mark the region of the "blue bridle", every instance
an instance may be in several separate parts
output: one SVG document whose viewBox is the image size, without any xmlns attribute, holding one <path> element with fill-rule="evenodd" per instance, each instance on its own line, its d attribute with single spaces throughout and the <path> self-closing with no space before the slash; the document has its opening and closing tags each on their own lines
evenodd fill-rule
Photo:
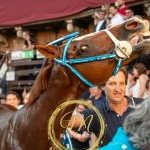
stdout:
<svg viewBox="0 0 150 150">
<path fill-rule="evenodd" d="M 113 74 L 111 75 L 116 75 L 118 72 L 121 66 L 123 59 L 119 58 L 116 57 L 118 56 L 114 53 L 110 54 L 105 54 L 94 56 L 92 56 L 81 58 L 67 59 L 67 53 L 69 46 L 74 38 L 75 38 L 80 34 L 77 32 L 73 32 L 75 33 L 72 33 L 56 40 L 48 44 L 49 45 L 57 45 L 62 42 L 66 40 L 68 40 L 66 44 L 65 45 L 63 53 L 62 58 L 55 58 L 55 60 L 57 63 L 67 67 L 81 80 L 87 85 L 90 87 L 96 86 L 89 81 L 82 75 L 72 66 L 71 65 L 75 64 L 86 63 L 90 62 L 99 61 L 115 58 L 117 61 L 116 65 L 113 71 Z"/>
</svg>

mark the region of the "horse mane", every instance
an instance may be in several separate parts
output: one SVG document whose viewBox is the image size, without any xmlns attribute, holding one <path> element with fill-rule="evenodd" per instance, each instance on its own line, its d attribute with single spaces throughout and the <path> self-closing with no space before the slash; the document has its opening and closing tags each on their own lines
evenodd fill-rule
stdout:
<svg viewBox="0 0 150 150">
<path fill-rule="evenodd" d="M 31 90 L 31 95 L 29 96 L 29 100 L 27 104 L 27 106 L 29 106 L 34 102 L 36 101 L 43 91 L 45 91 L 48 87 L 49 81 L 48 83 L 51 73 L 52 69 L 54 65 L 54 64 L 51 60 L 50 64 L 48 64 L 48 60 L 46 60 L 41 69 L 37 77 L 36 78 L 36 79 L 33 86 Z"/>
</svg>

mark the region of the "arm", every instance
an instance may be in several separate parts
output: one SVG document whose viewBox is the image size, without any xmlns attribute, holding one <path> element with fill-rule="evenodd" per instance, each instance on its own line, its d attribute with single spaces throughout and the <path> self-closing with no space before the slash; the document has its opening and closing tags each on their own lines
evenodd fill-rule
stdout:
<svg viewBox="0 0 150 150">
<path fill-rule="evenodd" d="M 141 97 L 143 96 L 146 89 L 145 84 L 146 86 L 147 79 L 145 75 L 144 74 L 139 77 L 140 87 L 138 95 L 139 98 L 143 98 Z"/>
<path fill-rule="evenodd" d="M 97 139 L 96 135 L 92 132 L 90 137 L 91 137 L 90 143 L 90 147 L 92 147 L 96 141 Z"/>
<path fill-rule="evenodd" d="M 81 142 L 84 142 L 89 139 L 90 135 L 89 133 L 85 131 L 81 134 L 78 133 L 69 128 L 67 128 L 68 133 L 74 138 Z"/>
<path fill-rule="evenodd" d="M 86 118 L 87 120 L 90 115 L 93 115 L 93 113 L 90 109 L 86 109 L 85 112 L 84 110 L 82 114 L 80 114 L 72 115 L 69 121 L 68 126 L 70 128 L 74 128 L 79 127 L 86 126 L 86 124 L 87 124 L 89 120 L 87 121 L 86 122 Z"/>
<path fill-rule="evenodd" d="M 68 126 L 70 128 L 72 128 L 81 127 L 85 125 L 85 122 L 83 116 L 80 114 L 75 114 L 77 115 L 72 115 L 69 121 Z"/>
</svg>

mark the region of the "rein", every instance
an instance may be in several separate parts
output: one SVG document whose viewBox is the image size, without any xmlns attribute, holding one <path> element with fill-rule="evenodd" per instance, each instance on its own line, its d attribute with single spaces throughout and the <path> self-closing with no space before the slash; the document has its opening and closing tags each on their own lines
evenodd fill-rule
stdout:
<svg viewBox="0 0 150 150">
<path fill-rule="evenodd" d="M 73 39 L 74 39 L 80 34 L 77 32 L 75 32 L 58 39 L 48 44 L 49 45 L 56 45 L 56 46 L 62 42 L 66 40 L 67 40 L 67 44 L 66 42 L 63 53 L 62 58 L 56 58 L 54 59 L 57 63 L 67 67 L 68 68 L 82 81 L 87 85 L 90 87 L 96 86 L 89 81 L 82 75 L 72 66 L 70 65 L 77 64 L 86 63 L 90 62 L 106 60 L 114 58 L 117 60 L 116 65 L 113 71 L 112 75 L 116 75 L 121 67 L 123 59 L 129 58 L 129 57 L 132 51 L 132 47 L 130 43 L 126 41 L 119 41 L 108 29 L 104 30 L 114 43 L 115 44 L 115 48 L 114 53 L 110 54 L 104 54 L 100 55 L 92 56 L 81 58 L 67 59 L 67 52 L 70 45 Z"/>
</svg>

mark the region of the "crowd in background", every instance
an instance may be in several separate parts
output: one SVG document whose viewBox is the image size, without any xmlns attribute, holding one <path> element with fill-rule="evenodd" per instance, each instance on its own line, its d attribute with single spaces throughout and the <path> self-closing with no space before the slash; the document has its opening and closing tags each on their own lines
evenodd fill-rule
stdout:
<svg viewBox="0 0 150 150">
<path fill-rule="evenodd" d="M 116 1 L 114 4 L 110 5 L 109 9 L 107 9 L 104 7 L 103 7 L 93 15 L 94 18 L 95 32 L 97 32 L 104 29 L 109 28 L 118 24 L 133 17 L 134 17 L 134 11 L 126 5 L 125 0 L 116 0 Z M 145 98 L 150 96 L 150 87 L 149 83 L 150 69 L 149 58 L 148 60 L 137 62 L 133 65 L 128 68 L 130 68 L 128 71 L 128 81 L 127 85 L 126 94 L 128 96 L 138 97 L 141 98 Z M 150 55 L 147 55 L 147 57 L 150 57 Z"/>
<path fill-rule="evenodd" d="M 17 92 L 13 91 L 11 91 L 7 92 L 6 96 L 1 99 L 1 103 L 4 104 L 9 105 L 13 107 L 18 110 L 19 109 L 20 109 L 29 101 L 29 97 L 31 93 L 29 90 L 28 93 L 25 89 L 22 94 L 22 96 L 20 96 Z"/>
<path fill-rule="evenodd" d="M 97 107 L 102 114 L 104 118 L 106 125 L 105 138 L 101 141 L 100 146 L 103 146 L 109 143 L 113 138 L 119 127 L 123 127 L 124 119 L 126 123 L 125 128 L 129 133 L 127 124 L 129 120 L 126 120 L 125 119 L 129 113 L 130 115 L 131 109 L 127 107 L 132 104 L 133 105 L 140 103 L 146 99 L 150 100 L 150 74 L 149 63 L 145 62 L 149 65 L 146 66 L 143 61 L 142 63 L 136 63 L 129 69 L 127 69 L 127 74 L 128 78 L 126 80 L 126 74 L 121 70 L 117 75 L 112 77 L 108 80 L 104 86 L 98 85 L 94 87 L 88 88 L 85 92 L 81 94 L 80 99 L 86 100 L 90 103 Z M 132 9 L 125 5 L 125 0 L 117 0 L 116 3 L 110 6 L 109 11 L 102 9 L 94 14 L 94 19 L 95 31 L 97 32 L 104 29 L 109 28 L 123 22 L 124 21 L 133 17 L 134 13 Z M 93 123 L 91 129 L 92 132 L 90 134 L 84 127 L 79 131 L 76 129 L 68 128 L 67 131 L 70 135 L 72 139 L 72 143 L 75 149 L 86 149 L 92 146 L 97 138 L 100 128 L 98 124 L 96 119 Z M 13 91 L 9 91 L 4 99 L 1 100 L 1 102 L 12 106 L 18 109 L 22 108 L 24 104 L 28 102 L 30 94 L 33 94 L 29 92 L 23 93 L 23 100 L 21 100 L 18 94 Z M 85 116 L 94 113 L 86 109 L 85 105 L 77 105 L 73 114 L 71 115 L 82 114 Z M 119 130 L 120 135 L 125 131 Z M 110 149 L 104 146 L 104 150 Z M 150 145 L 146 145 L 148 147 L 149 149 Z M 117 99 L 116 97 L 117 93 L 118 95 Z M 128 147 L 128 144 L 124 145 Z M 125 147 L 124 149 L 129 149 Z M 121 102 L 121 105 L 118 103 Z M 122 150 L 121 149 L 116 150 Z M 144 105 L 146 104 L 141 104 Z M 137 148 L 132 148 L 135 149 Z"/>
<path fill-rule="evenodd" d="M 141 103 L 145 100 L 150 100 L 150 87 L 149 70 L 146 69 L 145 65 L 141 63 L 136 63 L 138 64 L 135 64 L 130 72 L 126 69 L 125 68 L 126 72 L 123 76 L 122 71 L 122 69 L 116 76 L 112 77 L 107 81 L 105 85 L 101 86 L 100 85 L 93 87 L 90 88 L 81 94 L 80 98 L 88 101 L 90 100 L 93 105 L 99 110 L 104 118 L 106 125 L 106 129 L 105 134 L 101 141 L 100 146 L 102 146 L 106 145 L 110 142 L 117 131 L 119 129 L 118 133 L 117 138 L 118 139 L 118 135 L 123 133 L 122 128 L 120 129 L 119 127 L 122 127 L 124 122 L 125 121 L 127 116 L 133 111 L 130 107 L 130 106 L 134 107 Z M 90 129 L 90 133 L 84 128 L 83 127 L 80 131 L 76 130 L 78 129 L 77 127 L 75 131 L 73 127 L 72 129 L 68 128 L 68 132 L 71 136 L 73 140 L 72 141 L 73 147 L 77 149 L 83 149 L 86 147 L 92 147 L 97 139 L 100 129 L 99 122 L 96 118 L 91 125 L 90 123 L 91 128 Z M 85 121 L 87 116 L 89 116 L 93 114 L 94 113 L 88 110 L 90 109 L 86 109 L 85 106 L 81 105 L 77 105 L 75 109 L 78 113 L 83 114 Z M 120 149 L 119 148 L 117 150 L 122 150 L 121 146 L 122 148 L 123 143 L 121 141 L 121 145 L 119 142 Z M 114 141 L 115 144 L 110 144 L 111 146 L 113 145 L 117 146 L 113 148 L 116 148 L 118 147 L 118 142 L 117 145 Z M 130 141 L 129 144 L 125 139 L 125 146 L 129 145 Z M 106 147 L 105 146 L 104 149 L 109 150 L 110 146 Z M 150 138 L 149 136 L 146 138 Z M 135 150 L 137 149 L 132 148 Z M 82 121 L 77 121 L 80 122 Z M 88 127 L 88 122 L 87 125 Z M 147 137 L 142 137 L 145 138 Z"/>
<path fill-rule="evenodd" d="M 128 68 L 126 68 L 126 74 L 122 75 L 118 75 L 109 79 L 104 86 L 97 85 L 97 86 L 90 88 L 81 94 L 80 98 L 86 100 L 90 100 L 93 105 L 98 108 L 101 113 L 103 117 L 105 122 L 106 128 L 105 134 L 99 143 L 100 149 L 105 150 L 115 149 L 118 150 L 134 150 L 141 149 L 145 150 L 150 149 L 150 144 L 149 139 L 150 137 L 149 132 L 142 134 L 138 129 L 143 130 L 142 129 L 147 131 L 149 126 L 146 122 L 150 120 L 146 114 L 147 112 L 149 115 L 150 101 L 150 67 L 149 63 L 146 59 L 143 61 L 138 61 L 133 64 L 129 64 Z M 116 0 L 116 3 L 110 6 L 108 10 L 104 8 L 94 13 L 93 17 L 94 17 L 95 32 L 99 32 L 101 30 L 109 28 L 123 22 L 128 19 L 134 17 L 134 11 L 125 4 L 125 0 Z M 100 126 L 98 125 L 98 121 L 95 117 L 91 125 L 90 132 L 83 127 L 81 130 L 76 130 L 79 128 L 68 128 L 67 131 L 70 135 L 72 140 L 72 144 L 75 149 L 86 149 L 93 146 L 98 136 L 100 130 Z M 87 116 L 94 115 L 89 109 L 82 105 L 77 105 L 75 109 L 78 113 L 82 115 L 85 120 Z M 134 114 L 132 108 L 137 111 Z M 139 141 L 144 141 L 143 144 Z M 82 119 L 80 121 L 76 121 L 81 123 Z M 132 117 L 133 121 L 130 120 Z"/>
<path fill-rule="evenodd" d="M 96 26 L 95 31 L 97 32 L 104 29 L 109 28 L 123 22 L 124 21 L 133 17 L 134 15 L 134 13 L 132 9 L 128 7 L 125 3 L 125 0 L 117 0 L 115 4 L 110 5 L 109 9 L 108 10 L 105 8 L 100 8 L 102 9 L 98 11 L 93 15 L 94 19 L 94 25 Z"/>
</svg>

